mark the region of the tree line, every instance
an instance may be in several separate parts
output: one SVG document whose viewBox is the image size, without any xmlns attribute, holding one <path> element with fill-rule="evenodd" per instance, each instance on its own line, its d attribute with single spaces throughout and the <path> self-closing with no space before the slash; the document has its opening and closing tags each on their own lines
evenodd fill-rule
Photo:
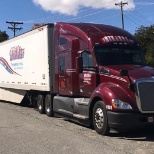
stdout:
<svg viewBox="0 0 154 154">
<path fill-rule="evenodd" d="M 0 42 L 2 42 L 8 39 L 9 39 L 9 37 L 7 33 L 6 35 L 6 31 L 1 31 L 0 29 Z"/>
<path fill-rule="evenodd" d="M 141 26 L 136 30 L 134 35 L 137 40 L 141 46 L 143 50 L 145 57 L 145 58 L 147 65 L 154 66 L 154 25 L 152 25 L 148 27 L 142 26 Z M 9 39 L 9 37 L 7 33 L 5 32 L 7 31 L 1 31 L 0 29 L 0 42 L 2 42 L 8 39 Z M 41 24 L 35 23 L 33 27 L 31 28 L 33 29 L 38 28 L 38 27 L 43 25 L 45 24 Z"/>
<path fill-rule="evenodd" d="M 150 25 L 152 26 L 146 27 L 142 26 L 137 29 L 134 35 L 137 40 L 141 46 L 143 50 L 145 57 L 145 58 L 147 65 L 154 66 L 154 25 Z"/>
</svg>

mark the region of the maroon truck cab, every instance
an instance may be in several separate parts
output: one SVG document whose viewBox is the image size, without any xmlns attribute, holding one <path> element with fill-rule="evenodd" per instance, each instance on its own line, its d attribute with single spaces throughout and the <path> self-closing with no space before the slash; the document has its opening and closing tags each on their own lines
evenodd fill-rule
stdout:
<svg viewBox="0 0 154 154">
<path fill-rule="evenodd" d="M 55 76 L 54 95 L 51 93 L 53 100 L 51 104 L 52 105 L 52 112 L 66 116 L 72 119 L 78 120 L 80 122 L 84 122 L 89 125 L 93 125 L 97 133 L 105 135 L 109 132 L 111 128 L 119 131 L 137 128 L 139 129 L 143 126 L 149 125 L 153 125 L 154 115 L 154 69 L 150 67 L 146 66 L 145 60 L 141 48 L 133 36 L 129 33 L 119 28 L 107 25 L 86 23 L 56 23 L 54 31 L 55 68 Z"/>
</svg>

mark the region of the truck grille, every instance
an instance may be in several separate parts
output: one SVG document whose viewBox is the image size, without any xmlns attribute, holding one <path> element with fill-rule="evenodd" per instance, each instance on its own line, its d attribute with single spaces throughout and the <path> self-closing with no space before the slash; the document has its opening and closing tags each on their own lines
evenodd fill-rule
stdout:
<svg viewBox="0 0 154 154">
<path fill-rule="evenodd" d="M 136 80 L 136 94 L 137 104 L 140 111 L 144 113 L 154 113 L 154 79 L 152 78 L 147 78 L 149 79 L 144 79 Z"/>
</svg>

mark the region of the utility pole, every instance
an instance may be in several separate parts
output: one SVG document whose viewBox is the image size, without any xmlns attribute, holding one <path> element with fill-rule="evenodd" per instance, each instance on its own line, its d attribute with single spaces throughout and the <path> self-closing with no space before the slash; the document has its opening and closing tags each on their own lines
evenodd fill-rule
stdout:
<svg viewBox="0 0 154 154">
<path fill-rule="evenodd" d="M 17 28 L 17 25 L 22 24 L 24 23 L 22 22 L 12 22 L 14 21 L 11 22 L 7 21 L 5 22 L 12 25 L 12 27 L 8 27 L 8 29 L 10 29 L 14 32 L 14 36 L 15 38 L 15 34 L 17 30 L 21 30 L 22 28 L 23 27 Z"/>
<path fill-rule="evenodd" d="M 128 3 L 123 3 L 121 0 L 121 3 L 115 3 L 116 6 L 120 6 L 121 7 L 121 11 L 122 21 L 122 27 L 124 30 L 124 19 L 123 14 L 124 16 L 123 11 L 123 6 L 127 4 L 128 6 Z"/>
</svg>

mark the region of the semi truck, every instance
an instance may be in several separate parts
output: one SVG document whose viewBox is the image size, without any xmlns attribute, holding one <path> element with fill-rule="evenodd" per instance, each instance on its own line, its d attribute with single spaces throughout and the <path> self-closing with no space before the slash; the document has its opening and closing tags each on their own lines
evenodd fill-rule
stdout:
<svg viewBox="0 0 154 154">
<path fill-rule="evenodd" d="M 134 129 L 140 129 L 143 127 L 154 125 L 154 69 L 146 65 L 143 52 L 140 46 L 133 36 L 125 30 L 109 25 L 89 23 L 64 23 L 59 22 L 55 23 L 50 23 L 0 43 L 0 100 L 18 103 L 31 103 L 41 114 L 46 113 L 47 116 L 51 117 L 55 115 L 59 115 L 76 121 L 85 125 L 92 126 L 100 135 L 107 135 L 111 130 L 124 131 Z"/>
</svg>

